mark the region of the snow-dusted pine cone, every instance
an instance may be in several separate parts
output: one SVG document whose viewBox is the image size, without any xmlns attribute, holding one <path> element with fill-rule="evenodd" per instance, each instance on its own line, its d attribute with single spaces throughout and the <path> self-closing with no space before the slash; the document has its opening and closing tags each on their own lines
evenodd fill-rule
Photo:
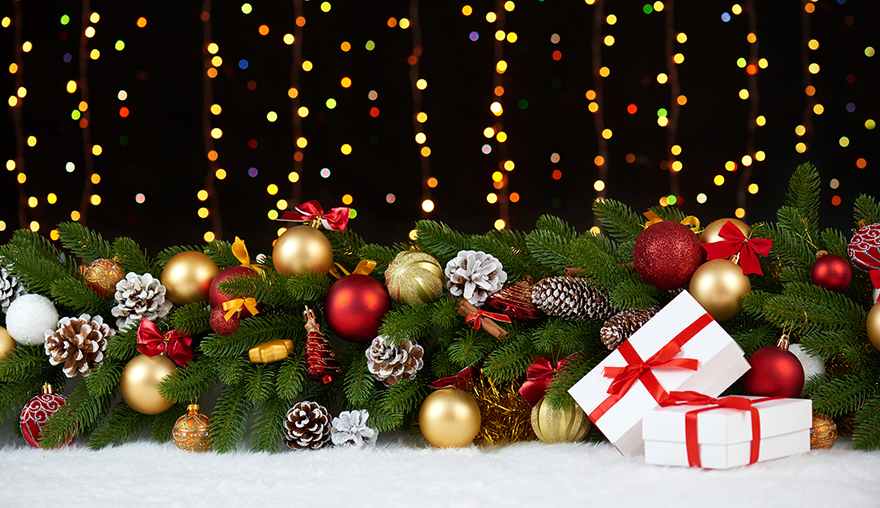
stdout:
<svg viewBox="0 0 880 508">
<path fill-rule="evenodd" d="M 150 320 L 155 321 L 167 315 L 173 304 L 165 298 L 166 288 L 148 272 L 142 276 L 130 271 L 124 279 L 120 280 L 116 285 L 115 299 L 117 304 L 111 311 L 112 315 L 117 318 L 117 329 L 122 329 L 134 323 L 139 323 L 142 318 L 146 318 Z"/>
<path fill-rule="evenodd" d="M 328 410 L 316 402 L 303 401 L 294 405 L 287 413 L 286 419 L 283 423 L 286 443 L 289 447 L 297 450 L 306 449 L 311 449 L 315 450 L 321 448 L 329 443 L 331 439 L 331 422 Z"/>
<path fill-rule="evenodd" d="M 369 371 L 386 386 L 391 386 L 404 379 L 412 379 L 423 366 L 423 358 L 424 350 L 420 345 L 407 341 L 400 345 L 389 344 L 384 337 L 380 335 L 373 339 L 371 345 L 365 352 Z"/>
<path fill-rule="evenodd" d="M 608 319 L 600 330 L 600 337 L 603 343 L 608 349 L 613 350 L 630 337 L 659 311 L 659 307 L 654 306 L 647 309 L 635 308 L 629 309 L 621 312 Z"/>
<path fill-rule="evenodd" d="M 0 309 L 5 314 L 12 301 L 23 294 L 26 294 L 26 290 L 19 280 L 6 271 L 4 268 L 0 267 Z"/>
<path fill-rule="evenodd" d="M 602 321 L 613 315 L 616 311 L 607 295 L 596 288 L 590 286 L 587 280 L 579 277 L 557 276 L 544 279 L 532 288 L 532 302 L 542 311 L 551 316 L 562 317 L 569 320 L 590 321 Z"/>
<path fill-rule="evenodd" d="M 351 411 L 342 411 L 337 418 L 332 419 L 331 438 L 333 444 L 339 446 L 350 446 L 359 447 L 365 444 L 370 445 L 374 445 L 378 436 L 377 430 L 367 426 L 366 422 L 369 418 L 369 414 L 367 410 L 355 410 Z"/>
<path fill-rule="evenodd" d="M 103 360 L 103 353 L 106 347 L 107 339 L 115 333 L 109 326 L 103 323 L 103 318 L 98 315 L 93 318 L 87 314 L 83 314 L 76 318 L 64 317 L 58 321 L 57 329 L 46 331 L 45 351 L 49 358 L 50 364 L 55 365 L 63 364 L 63 372 L 68 377 L 74 377 L 78 371 L 85 377 Z"/>
<path fill-rule="evenodd" d="M 488 296 L 502 289 L 507 278 L 500 261 L 493 256 L 481 251 L 460 251 L 455 258 L 449 261 L 445 268 L 445 274 L 447 278 L 447 287 L 452 295 L 462 297 L 475 306 L 481 306 Z"/>
</svg>

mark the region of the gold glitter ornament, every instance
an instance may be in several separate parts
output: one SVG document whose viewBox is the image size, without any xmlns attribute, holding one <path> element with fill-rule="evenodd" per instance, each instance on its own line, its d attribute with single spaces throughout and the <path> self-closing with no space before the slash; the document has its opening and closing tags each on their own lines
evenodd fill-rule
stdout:
<svg viewBox="0 0 880 508">
<path fill-rule="evenodd" d="M 175 444 L 179 449 L 189 452 L 198 452 L 207 451 L 210 446 L 210 420 L 206 415 L 199 413 L 199 404 L 190 404 L 187 408 L 187 413 L 181 416 L 174 425 L 172 432 L 172 437 Z"/>
<path fill-rule="evenodd" d="M 442 294 L 444 287 L 444 272 L 439 262 L 433 257 L 417 249 L 400 252 L 389 265 L 385 272 L 386 286 L 391 297 L 396 302 L 411 305 L 421 306 L 434 301 Z"/>
<path fill-rule="evenodd" d="M 825 415 L 815 414 L 812 420 L 812 427 L 810 431 L 810 445 L 811 449 L 824 449 L 831 448 L 834 444 L 838 435 L 837 426 L 833 419 Z"/>
<path fill-rule="evenodd" d="M 531 424 L 537 438 L 545 443 L 577 442 L 585 437 L 590 427 L 590 421 L 583 409 L 576 403 L 571 407 L 564 409 L 553 409 L 544 397 L 543 398 L 531 409 Z"/>
<path fill-rule="evenodd" d="M 487 377 L 481 373 L 475 375 L 470 388 L 482 416 L 482 422 L 480 430 L 476 438 L 477 442 L 490 444 L 519 442 L 534 439 L 534 434 L 531 424 L 531 408 L 518 391 L 522 383 L 516 381 L 500 382 Z"/>
</svg>

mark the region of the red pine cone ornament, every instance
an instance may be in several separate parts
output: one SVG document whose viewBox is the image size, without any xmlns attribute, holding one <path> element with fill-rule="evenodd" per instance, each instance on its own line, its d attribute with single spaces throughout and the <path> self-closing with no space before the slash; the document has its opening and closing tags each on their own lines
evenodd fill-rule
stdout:
<svg viewBox="0 0 880 508">
<path fill-rule="evenodd" d="M 316 320 L 314 310 L 307 308 L 303 313 L 307 335 L 306 346 L 307 378 L 327 384 L 331 382 L 342 373 L 339 363 L 328 341 L 321 332 Z"/>
</svg>

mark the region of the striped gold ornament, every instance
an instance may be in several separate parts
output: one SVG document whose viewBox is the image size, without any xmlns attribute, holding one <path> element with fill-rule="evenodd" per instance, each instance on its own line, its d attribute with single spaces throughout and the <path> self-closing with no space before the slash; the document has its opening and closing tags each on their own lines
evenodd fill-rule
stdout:
<svg viewBox="0 0 880 508">
<path fill-rule="evenodd" d="M 444 276 L 443 269 L 436 259 L 420 250 L 414 249 L 399 253 L 389 265 L 385 273 L 386 287 L 392 299 L 397 302 L 412 305 L 423 305 L 435 301 L 442 293 L 444 289 Z"/>
<path fill-rule="evenodd" d="M 577 442 L 585 437 L 590 427 L 590 421 L 584 411 L 576 403 L 571 407 L 561 410 L 552 408 L 544 397 L 531 409 L 531 424 L 536 435 L 541 441 L 546 443 Z"/>
</svg>

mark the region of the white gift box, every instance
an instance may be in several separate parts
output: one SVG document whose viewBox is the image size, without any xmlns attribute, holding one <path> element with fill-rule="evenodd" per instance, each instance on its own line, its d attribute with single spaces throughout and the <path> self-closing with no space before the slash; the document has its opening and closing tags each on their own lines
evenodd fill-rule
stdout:
<svg viewBox="0 0 880 508">
<path fill-rule="evenodd" d="M 750 367 L 741 349 L 719 324 L 710 318 L 704 309 L 687 291 L 683 291 L 568 391 L 608 439 L 625 455 L 637 455 L 643 452 L 642 419 L 644 414 L 661 406 L 644 384 L 653 385 L 652 380 L 656 379 L 662 391 L 696 391 L 715 398 L 743 375 Z M 649 373 L 642 376 L 615 402 L 608 392 L 613 380 L 605 375 L 605 367 L 624 367 L 630 364 L 621 352 L 622 348 L 635 352 L 642 361 L 648 360 L 676 337 L 681 342 L 681 337 L 694 327 L 694 323 L 707 323 L 681 345 L 681 351 L 674 357 L 698 360 L 698 367 L 696 371 L 678 367 L 664 367 L 650 368 Z"/>
<path fill-rule="evenodd" d="M 643 421 L 643 436 L 645 440 L 645 456 L 647 464 L 678 466 L 696 465 L 689 460 L 686 439 L 686 413 L 708 407 L 714 408 L 696 414 L 696 442 L 698 446 L 699 466 L 704 468 L 725 469 L 750 464 L 753 443 L 752 414 L 750 410 L 735 409 L 730 407 L 681 405 L 661 408 L 646 414 Z M 812 401 L 808 399 L 783 399 L 753 403 L 759 414 L 760 438 L 757 444 L 758 462 L 810 451 L 810 431 L 812 424 Z M 745 397 L 752 400 L 760 397 Z"/>
</svg>

